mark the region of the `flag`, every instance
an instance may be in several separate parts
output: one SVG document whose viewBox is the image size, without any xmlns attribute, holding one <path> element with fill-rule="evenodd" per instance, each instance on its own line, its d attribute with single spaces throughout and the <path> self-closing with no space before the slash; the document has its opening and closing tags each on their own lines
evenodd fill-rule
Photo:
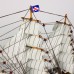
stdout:
<svg viewBox="0 0 74 74">
<path fill-rule="evenodd" d="M 40 8 L 39 9 L 39 5 L 34 5 L 36 6 L 31 6 L 32 13 L 33 12 L 39 12 Z"/>
</svg>

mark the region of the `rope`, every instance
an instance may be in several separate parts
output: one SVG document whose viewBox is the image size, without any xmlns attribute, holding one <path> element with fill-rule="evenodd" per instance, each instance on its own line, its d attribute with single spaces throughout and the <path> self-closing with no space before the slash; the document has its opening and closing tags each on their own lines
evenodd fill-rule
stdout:
<svg viewBox="0 0 74 74">
<path fill-rule="evenodd" d="M 30 9 L 25 9 L 27 10 L 24 10 L 13 13 L 2 16 L 0 16 L 0 18 L 2 18 L 12 15 L 23 12 L 28 10 Z"/>
<path fill-rule="evenodd" d="M 18 20 L 20 21 L 16 21 L 5 25 L 0 27 L 1 28 L 3 28 L 10 25 L 17 23 L 23 20 Z"/>
<path fill-rule="evenodd" d="M 21 26 L 21 25 L 18 26 L 5 33 L 1 35 L 0 36 L 1 37 L 13 31 Z M 24 25 L 26 23 L 21 24 Z"/>
<path fill-rule="evenodd" d="M 56 14 L 48 12 L 47 12 L 40 10 L 40 12 L 41 12 L 54 15 L 64 17 L 63 15 Z"/>
<path fill-rule="evenodd" d="M 0 40 L 1 41 L 12 38 L 13 37 L 15 36 L 10 36 L 12 37 L 8 37 Z"/>
</svg>

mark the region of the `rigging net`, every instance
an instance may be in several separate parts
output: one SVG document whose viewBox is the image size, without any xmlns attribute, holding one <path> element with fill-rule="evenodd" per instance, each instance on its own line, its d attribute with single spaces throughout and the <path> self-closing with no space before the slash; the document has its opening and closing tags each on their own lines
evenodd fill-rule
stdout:
<svg viewBox="0 0 74 74">
<path fill-rule="evenodd" d="M 49 30 L 45 28 L 48 27 L 49 27 L 50 30 L 50 25 L 47 25 L 43 23 L 35 21 L 29 20 L 26 19 L 22 25 L 18 26 L 19 28 L 20 26 L 19 32 L 14 36 L 10 37 L 0 40 L 1 41 L 5 40 L 10 38 L 9 42 L 3 47 L 1 47 L 0 52 L 1 53 L 0 56 L 0 65 L 2 72 L 6 73 L 9 74 L 7 73 L 13 74 L 11 73 L 16 74 L 47 74 L 56 73 L 60 67 L 61 71 L 69 72 L 73 74 L 73 45 L 72 41 L 73 43 L 73 33 L 71 29 L 71 25 L 69 24 L 65 24 L 60 22 L 56 22 L 52 23 L 54 25 L 53 29 L 51 33 L 47 31 Z M 6 33 L 0 36 L 1 37 L 12 31 L 17 28 L 15 28 Z"/>
</svg>

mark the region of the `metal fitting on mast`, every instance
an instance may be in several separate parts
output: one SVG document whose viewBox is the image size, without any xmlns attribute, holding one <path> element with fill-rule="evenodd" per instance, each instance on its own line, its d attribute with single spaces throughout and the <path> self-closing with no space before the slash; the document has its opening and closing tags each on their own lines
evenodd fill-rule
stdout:
<svg viewBox="0 0 74 74">
<path fill-rule="evenodd" d="M 67 22 L 67 14 L 65 14 L 64 19 L 65 17 L 64 24 L 68 23 Z"/>
</svg>

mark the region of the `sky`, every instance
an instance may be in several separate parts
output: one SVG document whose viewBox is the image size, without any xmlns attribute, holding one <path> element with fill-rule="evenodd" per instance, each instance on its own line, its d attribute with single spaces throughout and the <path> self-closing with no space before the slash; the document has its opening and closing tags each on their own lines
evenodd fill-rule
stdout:
<svg viewBox="0 0 74 74">
<path fill-rule="evenodd" d="M 74 5 L 74 0 L 0 0 L 0 16 L 1 16 L 12 13 L 26 9 L 27 9 L 31 6 L 30 5 L 34 6 L 32 5 L 39 5 L 40 6 L 40 10 L 41 10 L 52 13 L 59 14 L 64 16 L 66 13 L 68 16 L 68 17 L 72 23 L 73 25 L 74 23 L 74 9 L 73 11 Z M 55 16 L 53 16 L 51 15 L 38 12 L 39 13 L 35 13 L 35 14 L 37 18 L 38 19 L 42 21 L 43 22 L 54 22 L 63 18 Z M 25 12 L 15 15 L 7 17 L 0 19 L 0 26 L 6 25 L 6 24 L 14 22 L 20 20 L 18 19 L 22 19 L 20 18 L 25 15 Z M 16 24 L 13 25 L 5 28 L 0 29 L 0 35 L 1 35 L 7 31 L 8 31 L 16 26 L 19 26 Z"/>
<path fill-rule="evenodd" d="M 30 5 L 38 5 L 36 4 L 40 5 L 40 10 L 46 11 L 54 13 L 63 15 L 67 14 L 73 25 L 74 23 L 73 19 L 74 21 L 74 9 L 73 11 L 74 4 L 74 0 L 0 0 L 0 16 L 11 13 L 25 9 L 29 8 Z M 37 14 L 38 14 L 38 13 L 37 12 Z M 49 17 L 49 16 L 48 15 L 48 17 Z M 41 16 L 41 18 L 42 18 L 42 17 Z M 44 19 L 44 18 L 43 17 L 43 19 Z M 8 21 L 7 20 L 7 22 L 8 22 Z"/>
</svg>

